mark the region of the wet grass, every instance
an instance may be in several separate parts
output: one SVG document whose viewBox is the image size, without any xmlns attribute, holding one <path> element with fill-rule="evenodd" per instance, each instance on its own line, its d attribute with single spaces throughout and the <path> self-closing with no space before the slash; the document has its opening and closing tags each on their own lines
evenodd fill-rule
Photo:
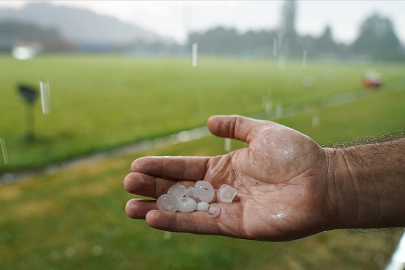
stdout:
<svg viewBox="0 0 405 270">
<path fill-rule="evenodd" d="M 175 58 L 137 58 L 125 56 L 51 55 L 38 57 L 28 61 L 19 61 L 5 55 L 0 55 L 0 69 L 2 76 L 0 83 L 0 138 L 4 138 L 8 152 L 9 164 L 0 163 L 0 173 L 8 171 L 37 167 L 52 162 L 63 160 L 101 150 L 202 125 L 211 114 L 250 114 L 263 110 L 263 96 L 267 95 L 270 88 L 273 106 L 293 104 L 360 88 L 360 80 L 365 71 L 372 69 L 379 70 L 387 81 L 403 75 L 405 66 L 395 64 L 370 66 L 326 63 L 308 63 L 307 68 L 303 69 L 301 62 L 287 62 L 285 70 L 279 70 L 276 61 L 270 60 L 243 61 L 238 59 L 218 58 L 201 58 L 197 67 L 191 67 L 189 59 Z M 37 140 L 29 143 L 24 141 L 25 110 L 24 105 L 16 91 L 17 83 L 27 83 L 37 87 L 40 76 L 47 76 L 50 82 L 51 96 L 51 114 L 43 115 L 38 101 L 35 108 Z M 301 83 L 307 75 L 315 82 L 313 88 L 305 88 Z"/>
<path fill-rule="evenodd" d="M 214 236 L 203 236 L 173 233 L 170 239 L 164 239 L 164 233 L 150 228 L 142 221 L 130 220 L 124 213 L 125 202 L 133 196 L 126 193 L 121 184 L 134 158 L 145 155 L 211 155 L 224 154 L 224 140 L 211 136 L 199 140 L 127 156 L 78 163 L 62 169 L 32 176 L 19 183 L 0 187 L 0 269 L 191 269 L 381 269 L 391 254 L 401 233 L 397 231 L 371 231 L 361 232 L 333 231 L 321 233 L 304 239 L 283 243 L 274 243 L 240 240 Z M 366 99 L 334 107 L 326 108 L 279 120 L 284 123 L 315 138 L 316 142 L 323 143 L 333 140 L 351 140 L 363 135 L 376 135 L 404 128 L 403 105 L 405 89 L 397 91 L 385 92 Z M 320 114 L 320 127 L 312 128 L 310 124 L 313 113 Z M 244 147 L 243 143 L 232 141 L 233 149 Z M 364 113 L 355 114 L 360 106 Z M 390 110 L 383 108 L 389 105 Z"/>
<path fill-rule="evenodd" d="M 300 115 L 281 119 L 279 122 L 288 126 L 298 129 L 309 136 L 322 145 L 328 146 L 335 143 L 359 139 L 366 137 L 378 137 L 398 131 L 405 131 L 405 109 L 404 105 L 405 97 L 405 84 L 396 90 L 389 92 L 378 92 L 375 96 L 334 107 L 322 108 L 315 108 Z M 320 128 L 312 127 L 312 119 L 315 114 L 320 118 Z"/>
</svg>

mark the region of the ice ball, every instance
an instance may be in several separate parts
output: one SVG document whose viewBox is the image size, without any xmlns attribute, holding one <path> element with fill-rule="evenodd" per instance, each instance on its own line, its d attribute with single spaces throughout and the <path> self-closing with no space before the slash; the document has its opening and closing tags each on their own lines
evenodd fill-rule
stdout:
<svg viewBox="0 0 405 270">
<path fill-rule="evenodd" d="M 185 198 L 186 197 L 190 197 L 191 199 L 191 195 L 192 196 L 194 192 L 194 188 L 192 187 L 188 187 L 186 190 Z"/>
<path fill-rule="evenodd" d="M 209 215 L 214 216 L 212 217 L 216 217 L 220 214 L 220 210 L 221 210 L 219 205 L 214 203 L 212 204 L 210 204 L 207 211 Z"/>
<path fill-rule="evenodd" d="M 194 187 L 190 187 L 186 189 L 186 192 L 185 197 L 188 197 L 193 199 L 197 202 L 201 202 L 200 201 L 198 197 L 197 198 L 194 191 Z"/>
<path fill-rule="evenodd" d="M 197 205 L 197 206 L 196 210 L 199 211 L 207 211 L 209 206 L 210 205 L 206 202 L 199 202 Z"/>
<path fill-rule="evenodd" d="M 179 206 L 178 199 L 173 195 L 168 194 L 164 194 L 160 196 L 157 201 L 156 204 L 159 210 L 169 212 L 175 212 L 178 210 Z"/>
<path fill-rule="evenodd" d="M 182 185 L 178 184 L 171 186 L 167 193 L 168 194 L 173 195 L 178 199 L 179 199 L 185 196 L 186 192 L 186 188 Z"/>
<path fill-rule="evenodd" d="M 196 182 L 194 188 L 194 195 L 200 199 L 202 201 L 210 203 L 213 199 L 215 195 L 215 191 L 212 185 L 207 181 L 202 181 L 202 180 Z"/>
<path fill-rule="evenodd" d="M 238 193 L 237 190 L 230 186 L 226 184 L 223 184 L 219 189 L 217 192 L 217 197 L 218 201 L 223 202 L 229 203 L 232 202 L 237 193 Z"/>
<path fill-rule="evenodd" d="M 197 207 L 197 202 L 191 198 L 187 197 L 183 197 L 178 200 L 179 205 L 179 209 L 177 209 L 181 212 L 185 212 L 189 213 L 195 211 Z"/>
</svg>

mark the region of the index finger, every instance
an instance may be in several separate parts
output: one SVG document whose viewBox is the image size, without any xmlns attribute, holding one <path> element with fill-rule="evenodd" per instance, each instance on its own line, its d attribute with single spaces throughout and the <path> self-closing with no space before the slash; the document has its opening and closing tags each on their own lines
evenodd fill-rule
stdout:
<svg viewBox="0 0 405 270">
<path fill-rule="evenodd" d="M 131 168 L 132 172 L 139 172 L 145 174 L 161 177 L 172 179 L 191 180 L 197 180 L 204 179 L 207 169 L 207 165 L 209 161 L 209 157 L 192 157 L 178 156 L 174 157 L 168 156 L 151 156 L 149 157 L 144 157 L 137 159 L 132 163 Z"/>
</svg>

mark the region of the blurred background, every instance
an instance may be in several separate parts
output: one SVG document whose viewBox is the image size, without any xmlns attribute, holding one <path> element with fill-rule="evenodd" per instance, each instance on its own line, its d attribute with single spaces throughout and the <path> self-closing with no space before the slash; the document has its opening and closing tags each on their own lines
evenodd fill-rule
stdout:
<svg viewBox="0 0 405 270">
<path fill-rule="evenodd" d="M 308 135 L 322 146 L 398 132 L 405 128 L 405 1 L 171 1 L 157 2 L 135 1 L 1 1 L 0 9 L 0 269 L 246 269 L 384 269 L 389 263 L 402 234 L 401 230 L 355 232 L 333 231 L 286 243 L 266 243 L 225 238 L 161 232 L 150 228 L 142 221 L 129 220 L 124 211 L 125 202 L 134 196 L 126 193 L 121 184 L 135 158 L 147 155 L 219 155 L 246 146 L 238 141 L 231 142 L 209 135 L 204 126 L 208 117 L 215 114 L 238 114 L 279 122 Z"/>
</svg>

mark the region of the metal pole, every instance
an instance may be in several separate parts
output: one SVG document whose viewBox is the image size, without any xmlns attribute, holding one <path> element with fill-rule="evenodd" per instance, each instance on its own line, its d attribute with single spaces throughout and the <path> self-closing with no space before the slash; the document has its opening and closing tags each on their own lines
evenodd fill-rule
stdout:
<svg viewBox="0 0 405 270">
<path fill-rule="evenodd" d="M 34 109 L 34 105 L 35 104 L 31 103 L 27 105 L 26 122 L 26 141 L 31 142 L 29 141 L 33 141 L 35 138 L 35 126 Z"/>
</svg>

